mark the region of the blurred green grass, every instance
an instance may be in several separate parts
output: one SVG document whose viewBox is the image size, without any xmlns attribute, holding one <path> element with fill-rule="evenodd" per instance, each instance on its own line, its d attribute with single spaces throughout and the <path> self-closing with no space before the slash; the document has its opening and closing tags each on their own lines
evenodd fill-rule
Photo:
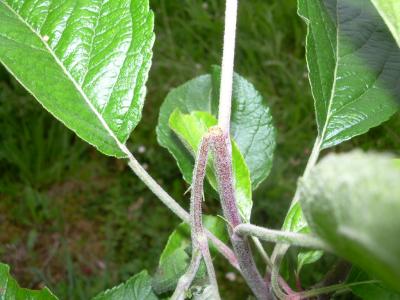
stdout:
<svg viewBox="0 0 400 300">
<path fill-rule="evenodd" d="M 62 299 L 87 299 L 98 292 L 123 280 L 145 268 L 153 272 L 168 235 L 179 222 L 146 188 L 128 169 L 123 162 L 103 156 L 77 138 L 40 107 L 4 70 L 0 70 L 0 241 L 0 261 L 11 264 L 13 272 L 24 286 L 36 288 L 46 284 Z M 251 0 L 241 1 L 238 28 L 236 71 L 250 80 L 264 96 L 271 107 L 278 133 L 278 144 L 274 160 L 274 168 L 268 180 L 255 192 L 253 222 L 275 228 L 279 227 L 295 188 L 296 181 L 304 167 L 316 134 L 312 99 L 308 82 L 304 54 L 305 25 L 296 15 L 296 1 Z M 152 0 L 151 4 L 156 16 L 156 40 L 153 64 L 148 84 L 148 93 L 142 121 L 129 140 L 129 146 L 149 171 L 183 206 L 187 207 L 186 188 L 173 159 L 165 150 L 157 145 L 155 131 L 159 107 L 169 90 L 198 75 L 207 73 L 211 65 L 220 63 L 222 38 L 224 1 L 218 0 L 201 1 L 197 0 Z M 397 114 L 389 122 L 331 151 L 345 151 L 355 147 L 394 152 L 399 155 L 400 135 L 398 131 L 400 119 Z M 217 261 L 223 296 L 227 299 L 245 299 L 246 291 L 242 281 L 230 282 L 223 278 L 229 270 L 222 258 Z M 306 283 L 319 277 L 321 272 L 311 267 L 306 267 Z M 210 203 L 205 211 L 215 211 L 216 203 Z"/>
</svg>

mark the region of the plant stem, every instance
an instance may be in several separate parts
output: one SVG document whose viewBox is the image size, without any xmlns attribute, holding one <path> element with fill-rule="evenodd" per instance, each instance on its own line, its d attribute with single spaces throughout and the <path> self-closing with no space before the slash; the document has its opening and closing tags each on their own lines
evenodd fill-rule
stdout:
<svg viewBox="0 0 400 300">
<path fill-rule="evenodd" d="M 297 294 L 301 297 L 298 299 L 306 299 L 320 295 L 334 292 L 338 292 L 345 291 L 354 286 L 377 283 L 380 281 L 374 280 L 367 280 L 369 281 L 364 281 L 352 283 L 344 284 L 338 284 L 320 288 L 314 289 L 307 291 L 299 293 Z"/>
<path fill-rule="evenodd" d="M 352 265 L 348 262 L 344 260 L 340 259 L 333 267 L 325 276 L 323 280 L 318 284 L 314 287 L 316 288 L 326 286 L 328 286 L 341 283 L 345 281 L 351 269 Z M 318 297 L 318 300 L 327 300 L 331 298 L 331 294 L 325 294 Z"/>
<path fill-rule="evenodd" d="M 275 294 L 278 298 L 282 300 L 286 300 L 288 295 L 281 288 L 280 281 L 280 277 L 279 273 L 282 260 L 285 254 L 289 248 L 289 244 L 278 244 L 279 246 L 278 250 L 279 248 L 282 252 L 283 254 L 282 256 L 280 252 L 276 254 L 278 255 L 274 256 L 274 252 L 272 257 L 273 265 L 271 273 L 271 283 L 272 289 Z"/>
<path fill-rule="evenodd" d="M 236 30 L 237 22 L 238 0 L 226 0 L 225 19 L 225 25 L 223 45 L 223 52 L 221 72 L 221 79 L 219 101 L 218 126 L 229 135 L 230 129 L 231 110 L 232 96 L 233 82 L 234 66 L 235 50 Z M 270 264 L 271 262 L 269 257 L 263 248 L 260 242 L 257 238 L 253 238 L 256 248 L 266 263 Z"/>
<path fill-rule="evenodd" d="M 228 222 L 228 229 L 233 247 L 237 257 L 242 274 L 248 285 L 251 289 L 257 299 L 266 300 L 270 300 L 268 286 L 261 276 L 256 267 L 248 240 L 232 232 L 232 228 L 242 224 L 236 202 L 233 181 L 231 147 L 229 135 L 220 128 L 216 127 L 211 130 L 212 136 L 212 144 L 215 157 L 214 162 L 218 180 L 219 191 L 223 213 Z"/>
<path fill-rule="evenodd" d="M 231 102 L 232 94 L 233 73 L 235 52 L 236 29 L 238 1 L 236 0 L 226 0 L 225 21 L 225 26 L 223 46 L 222 68 L 221 75 L 221 80 L 219 104 L 218 125 L 222 128 L 224 132 L 229 133 L 230 129 Z"/>
<path fill-rule="evenodd" d="M 142 181 L 161 201 L 165 205 L 182 220 L 186 223 L 190 225 L 190 217 L 188 213 L 165 191 L 147 172 L 140 164 L 129 150 L 123 145 L 126 148 L 124 152 L 127 154 L 129 160 L 128 165 L 132 170 Z M 235 255 L 231 249 L 211 233 L 207 229 L 206 232 L 207 236 L 214 245 L 223 256 L 237 269 L 240 269 Z"/>
<path fill-rule="evenodd" d="M 292 232 L 282 231 L 269 229 L 257 226 L 250 224 L 241 224 L 234 228 L 234 232 L 241 235 L 246 235 L 255 236 L 262 240 L 277 243 L 289 244 L 293 246 L 297 246 L 306 248 L 317 249 L 327 251 L 331 251 L 330 247 L 318 238 L 313 236 L 309 234 L 303 234 Z"/>
<path fill-rule="evenodd" d="M 178 282 L 175 290 L 171 298 L 169 299 L 174 300 L 183 300 L 185 299 L 185 295 L 194 279 L 196 275 L 200 265 L 201 259 L 201 254 L 199 250 L 195 250 L 192 255 L 191 262 L 186 272 L 183 276 L 181 276 Z"/>
<path fill-rule="evenodd" d="M 190 222 L 190 218 L 188 213 L 164 190 L 146 171 L 135 158 L 131 153 L 129 157 L 129 162 L 128 164 L 135 174 L 140 178 L 142 182 L 146 184 L 149 189 L 173 212 L 181 219 L 188 224 Z"/>
<path fill-rule="evenodd" d="M 263 247 L 263 246 L 258 238 L 254 236 L 251 236 L 251 237 L 256 248 L 264 261 L 268 267 L 272 267 L 272 262 L 270 258 Z"/>
<path fill-rule="evenodd" d="M 273 265 L 271 277 L 271 284 L 274 291 L 279 297 L 285 294 L 281 289 L 278 280 L 279 276 L 280 264 L 284 256 L 289 248 L 287 244 L 279 244 L 279 243 L 275 245 L 272 255 L 272 261 Z M 320 137 L 317 137 L 303 174 L 303 177 L 306 177 L 315 165 L 318 159 L 321 149 L 322 141 Z M 289 211 L 298 200 L 299 202 L 300 193 L 299 189 L 297 187 L 295 193 L 291 203 Z"/>
<path fill-rule="evenodd" d="M 205 262 L 209 279 L 214 291 L 213 291 L 215 299 L 220 299 L 216 277 L 214 268 L 208 245 L 207 237 L 206 237 L 203 225 L 202 216 L 203 188 L 203 184 L 205 176 L 209 149 L 209 143 L 210 137 L 207 133 L 203 138 L 199 147 L 193 172 L 190 207 L 191 231 L 192 244 L 194 251 L 199 250 L 201 253 Z"/>
</svg>

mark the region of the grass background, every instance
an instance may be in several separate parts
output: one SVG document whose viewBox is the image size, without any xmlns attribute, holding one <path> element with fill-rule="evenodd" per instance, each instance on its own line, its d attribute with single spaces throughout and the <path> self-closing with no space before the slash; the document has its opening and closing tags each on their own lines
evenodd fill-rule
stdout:
<svg viewBox="0 0 400 300">
<path fill-rule="evenodd" d="M 144 269 L 154 272 L 160 254 L 169 234 L 179 222 L 146 188 L 128 169 L 124 162 L 103 156 L 77 138 L 40 107 L 4 70 L 0 70 L 0 261 L 12 265 L 12 272 L 23 286 L 33 288 L 47 285 L 62 299 L 86 299 Z M 278 134 L 277 146 L 272 174 L 255 192 L 253 223 L 279 228 L 295 188 L 296 179 L 302 172 L 316 135 L 313 106 L 307 75 L 304 54 L 305 25 L 296 14 L 296 1 L 253 0 L 240 2 L 237 49 L 236 71 L 250 80 L 264 96 L 272 110 Z M 220 63 L 223 23 L 223 0 L 200 1 L 196 0 L 150 0 L 156 17 L 156 40 L 153 65 L 148 83 L 148 93 L 142 121 L 130 138 L 129 147 L 155 178 L 184 206 L 188 207 L 188 196 L 183 195 L 187 187 L 183 181 L 172 157 L 156 143 L 155 130 L 160 104 L 170 89 L 198 75 L 207 73 L 211 65 Z M 399 114 L 381 126 L 330 151 L 345 151 L 355 147 L 366 149 L 388 150 L 399 154 L 400 135 L 397 129 L 400 125 Z M 220 258 L 217 263 L 222 292 L 226 299 L 245 299 L 247 291 L 239 277 L 233 282 L 224 279 L 227 272 L 233 272 Z M 324 268 L 324 260 L 317 266 L 305 267 L 305 284 L 319 278 Z M 206 209 L 214 212 L 216 204 L 212 203 Z"/>
</svg>

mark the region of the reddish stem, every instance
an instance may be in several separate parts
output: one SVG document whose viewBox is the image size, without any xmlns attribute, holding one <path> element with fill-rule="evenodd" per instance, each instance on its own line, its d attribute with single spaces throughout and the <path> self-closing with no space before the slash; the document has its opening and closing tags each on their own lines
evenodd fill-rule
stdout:
<svg viewBox="0 0 400 300">
<path fill-rule="evenodd" d="M 212 137 L 212 145 L 215 156 L 214 162 L 217 175 L 222 208 L 225 217 L 229 223 L 228 229 L 235 254 L 236 254 L 241 271 L 244 278 L 254 294 L 258 299 L 265 300 L 270 300 L 271 298 L 269 293 L 268 284 L 264 281 L 259 272 L 254 261 L 249 242 L 246 238 L 233 233 L 231 229 L 242 223 L 242 222 L 236 202 L 235 193 L 233 182 L 232 159 L 231 145 L 229 135 L 225 133 L 217 126 L 210 130 Z"/>
</svg>

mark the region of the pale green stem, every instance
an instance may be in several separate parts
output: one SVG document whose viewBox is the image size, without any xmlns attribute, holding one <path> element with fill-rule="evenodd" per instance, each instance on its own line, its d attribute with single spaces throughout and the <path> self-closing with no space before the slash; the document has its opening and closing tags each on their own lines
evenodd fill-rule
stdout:
<svg viewBox="0 0 400 300">
<path fill-rule="evenodd" d="M 279 276 L 280 265 L 283 258 L 289 248 L 286 244 L 276 244 L 272 254 L 272 261 L 273 265 L 271 277 L 271 284 L 274 291 L 277 295 L 279 297 L 285 294 L 280 287 L 278 280 Z M 320 154 L 322 144 L 322 140 L 318 137 L 315 142 L 311 153 L 305 169 L 302 177 L 306 177 L 317 162 Z M 299 189 L 297 188 L 289 209 L 298 201 L 300 196 Z"/>
<path fill-rule="evenodd" d="M 184 300 L 187 292 L 196 275 L 200 265 L 201 259 L 201 254 L 199 250 L 194 250 L 196 251 L 193 251 L 191 262 L 185 274 L 181 276 L 178 282 L 175 290 L 170 300 Z"/>
<path fill-rule="evenodd" d="M 255 236 L 262 240 L 268 241 L 270 242 L 288 244 L 292 246 L 297 246 L 307 248 L 322 250 L 331 252 L 330 247 L 318 238 L 313 236 L 310 234 L 303 234 L 291 232 L 275 230 L 265 228 L 250 224 L 241 224 L 234 228 L 234 232 L 243 235 Z"/>
<path fill-rule="evenodd" d="M 229 134 L 230 128 L 231 104 L 232 95 L 233 75 L 235 51 L 236 28 L 237 18 L 238 0 L 226 0 L 225 21 L 225 26 L 223 46 L 223 51 L 221 75 L 221 79 L 219 103 L 218 124 L 223 131 Z"/>
<path fill-rule="evenodd" d="M 188 213 L 165 191 L 147 172 L 140 164 L 133 155 L 127 148 L 125 153 L 127 153 L 129 161 L 128 164 L 132 170 L 141 180 L 161 201 L 165 205 L 182 220 L 186 223 L 190 225 L 190 217 Z M 206 229 L 206 234 L 207 236 L 217 249 L 236 269 L 240 269 L 235 255 L 231 249 Z"/>
<path fill-rule="evenodd" d="M 262 258 L 268 267 L 272 267 L 272 262 L 269 256 L 266 252 L 260 241 L 257 237 L 253 236 L 251 236 L 252 239 L 256 247 L 256 248 L 260 254 Z"/>
<path fill-rule="evenodd" d="M 348 290 L 352 287 L 360 285 L 371 284 L 377 283 L 380 281 L 374 280 L 370 280 L 368 281 L 364 281 L 352 283 L 344 284 L 338 284 L 320 288 L 314 289 L 307 291 L 299 293 L 298 292 L 299 299 L 306 299 L 320 295 L 335 292 L 342 292 Z"/>
</svg>

